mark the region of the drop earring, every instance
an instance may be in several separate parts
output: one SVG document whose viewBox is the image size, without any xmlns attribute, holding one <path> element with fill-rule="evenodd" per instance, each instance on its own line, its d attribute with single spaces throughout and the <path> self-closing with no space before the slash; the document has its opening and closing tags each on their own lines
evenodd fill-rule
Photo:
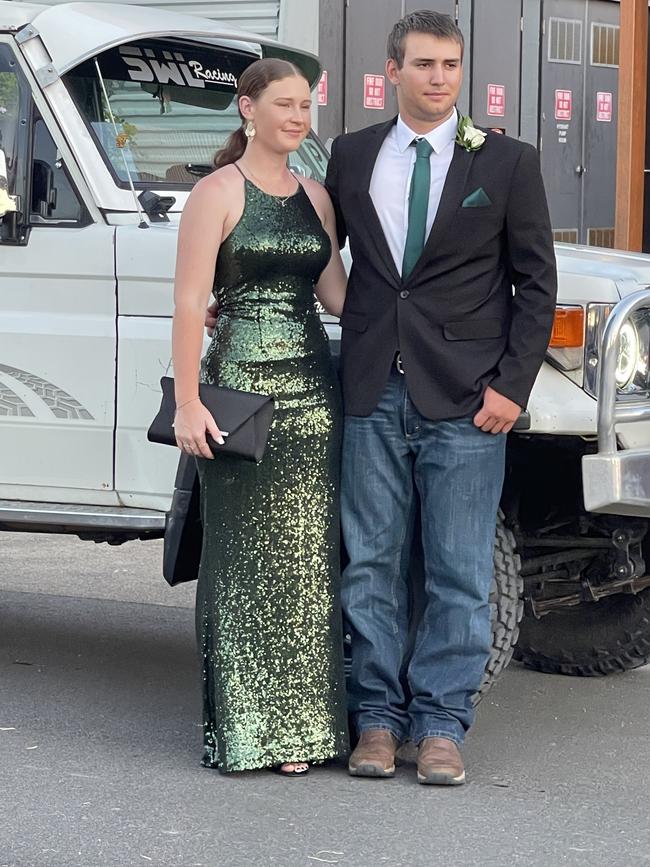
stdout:
<svg viewBox="0 0 650 867">
<path fill-rule="evenodd" d="M 249 120 L 245 128 L 245 134 L 249 142 L 252 142 L 256 134 L 256 130 L 253 121 Z"/>
</svg>

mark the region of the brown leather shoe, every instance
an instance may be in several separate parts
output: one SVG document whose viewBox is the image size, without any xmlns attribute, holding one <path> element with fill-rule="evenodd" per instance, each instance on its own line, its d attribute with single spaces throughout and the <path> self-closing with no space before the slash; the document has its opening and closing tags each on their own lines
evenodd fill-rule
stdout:
<svg viewBox="0 0 650 867">
<path fill-rule="evenodd" d="M 461 754 L 457 745 L 451 740 L 440 737 L 430 737 L 422 740 L 419 746 L 417 761 L 417 778 L 419 783 L 427 785 L 462 785 L 465 781 L 465 770 Z"/>
<path fill-rule="evenodd" d="M 395 773 L 395 754 L 399 743 L 392 733 L 383 729 L 369 729 L 361 732 L 357 745 L 350 757 L 348 767 L 350 775 L 357 776 L 383 778 L 393 777 Z"/>
</svg>

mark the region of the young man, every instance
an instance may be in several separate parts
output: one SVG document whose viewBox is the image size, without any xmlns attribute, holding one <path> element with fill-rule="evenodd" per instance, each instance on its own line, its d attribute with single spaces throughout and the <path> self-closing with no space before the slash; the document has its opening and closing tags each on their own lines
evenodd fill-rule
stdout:
<svg viewBox="0 0 650 867">
<path fill-rule="evenodd" d="M 343 577 L 343 604 L 353 640 L 350 707 L 360 738 L 348 765 L 351 775 L 393 777 L 396 747 L 409 736 L 418 746 L 418 781 L 425 784 L 461 784 L 466 778 L 459 746 L 473 721 L 472 698 L 480 684 L 491 645 L 489 599 L 497 508 L 503 481 L 505 437 L 525 405 L 548 344 L 555 306 L 556 272 L 549 216 L 535 148 L 502 135 L 460 132 L 456 106 L 462 79 L 463 36 L 449 16 L 421 10 L 397 22 L 388 40 L 387 76 L 397 90 L 399 118 L 335 139 L 326 184 L 337 211 L 340 244 L 349 238 L 353 263 L 341 326 L 345 422 L 342 487 L 343 534 L 350 560 Z M 403 562 L 410 545 L 411 520 L 416 501 L 420 501 L 426 598 L 412 654 L 406 659 L 408 588 Z"/>
</svg>

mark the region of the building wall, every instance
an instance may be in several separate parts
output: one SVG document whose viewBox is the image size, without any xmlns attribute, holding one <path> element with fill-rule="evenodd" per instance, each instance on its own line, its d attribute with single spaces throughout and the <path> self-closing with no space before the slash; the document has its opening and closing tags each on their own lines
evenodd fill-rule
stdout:
<svg viewBox="0 0 650 867">
<path fill-rule="evenodd" d="M 318 0 L 137 0 L 136 5 L 165 9 L 222 21 L 262 35 L 271 37 L 316 52 L 318 47 Z M 45 5 L 56 5 L 70 0 L 38 0 Z M 119 0 L 119 2 L 130 4 L 136 0 Z M 91 2 L 113 2 L 113 0 L 91 0 Z"/>
<path fill-rule="evenodd" d="M 278 40 L 317 55 L 319 50 L 319 37 L 320 7 L 319 0 L 280 0 Z"/>
</svg>

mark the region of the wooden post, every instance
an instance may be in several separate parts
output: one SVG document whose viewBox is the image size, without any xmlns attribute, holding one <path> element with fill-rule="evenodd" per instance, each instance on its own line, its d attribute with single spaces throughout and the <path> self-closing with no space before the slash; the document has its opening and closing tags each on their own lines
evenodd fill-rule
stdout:
<svg viewBox="0 0 650 867">
<path fill-rule="evenodd" d="M 646 103 L 648 64 L 648 0 L 620 0 L 620 53 L 617 152 L 615 248 L 641 252 L 643 239 L 645 146 L 646 126 Z"/>
</svg>

